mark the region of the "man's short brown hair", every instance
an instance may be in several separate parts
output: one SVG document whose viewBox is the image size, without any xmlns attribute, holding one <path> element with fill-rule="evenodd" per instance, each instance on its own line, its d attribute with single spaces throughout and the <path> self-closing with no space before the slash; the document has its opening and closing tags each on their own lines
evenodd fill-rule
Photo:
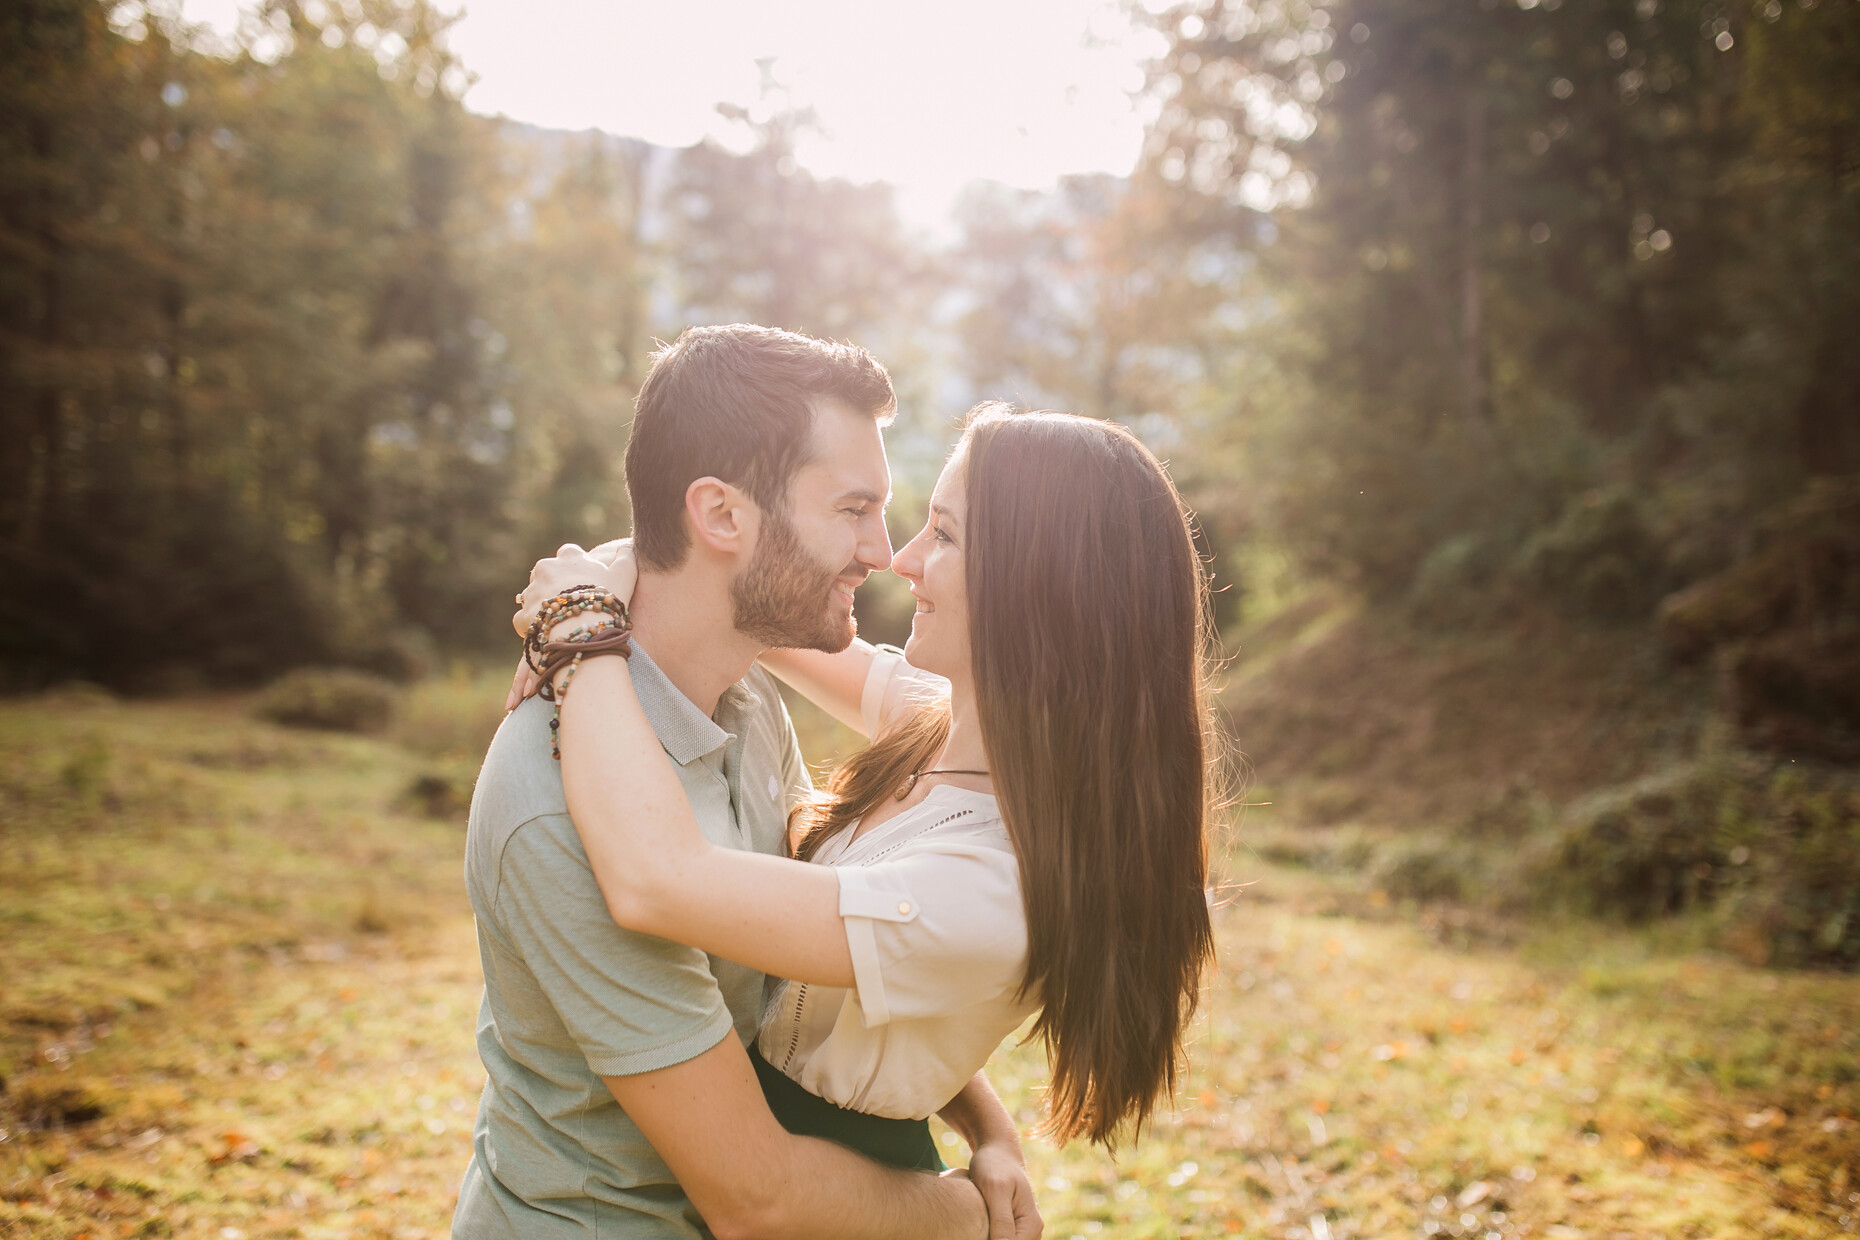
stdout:
<svg viewBox="0 0 1860 1240">
<path fill-rule="evenodd" d="M 692 327 L 658 352 L 638 396 L 625 462 L 635 552 L 643 565 L 663 571 L 677 567 L 685 558 L 690 539 L 683 522 L 686 491 L 694 480 L 710 475 L 742 488 L 764 511 L 779 511 L 794 473 L 809 460 L 814 400 L 828 396 L 884 422 L 895 409 L 895 395 L 885 368 L 863 348 L 752 324 Z"/>
</svg>

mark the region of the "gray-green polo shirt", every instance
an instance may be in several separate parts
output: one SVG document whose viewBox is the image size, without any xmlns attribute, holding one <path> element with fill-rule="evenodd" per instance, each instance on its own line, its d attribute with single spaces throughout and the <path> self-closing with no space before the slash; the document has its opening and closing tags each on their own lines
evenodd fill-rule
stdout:
<svg viewBox="0 0 1860 1240">
<path fill-rule="evenodd" d="M 486 983 L 477 1026 L 478 1046 L 488 1077 L 475 1124 L 473 1147 L 453 1223 L 456 1240 L 571 1237 L 696 1238 L 709 1234 L 668 1169 L 614 1099 L 600 1077 L 648 1072 L 694 1058 L 733 1031 L 747 1045 L 757 1036 L 764 975 L 685 946 L 615 926 L 569 817 L 549 734 L 550 704 L 533 698 L 507 717 L 491 745 L 474 793 L 467 836 L 465 872 Z M 717 845 L 778 852 L 789 809 L 810 787 L 793 729 L 773 680 L 758 667 L 723 694 L 714 720 L 703 715 L 637 647 L 630 666 L 639 701 L 678 773 L 704 835 Z"/>
</svg>

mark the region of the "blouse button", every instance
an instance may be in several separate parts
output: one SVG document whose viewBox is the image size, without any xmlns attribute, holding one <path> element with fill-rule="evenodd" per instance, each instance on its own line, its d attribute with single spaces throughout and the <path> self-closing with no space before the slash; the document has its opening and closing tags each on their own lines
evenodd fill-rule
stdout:
<svg viewBox="0 0 1860 1240">
<path fill-rule="evenodd" d="M 911 911 L 911 905 L 909 901 L 901 901 L 898 906 L 898 912 L 902 915 L 909 915 Z"/>
</svg>

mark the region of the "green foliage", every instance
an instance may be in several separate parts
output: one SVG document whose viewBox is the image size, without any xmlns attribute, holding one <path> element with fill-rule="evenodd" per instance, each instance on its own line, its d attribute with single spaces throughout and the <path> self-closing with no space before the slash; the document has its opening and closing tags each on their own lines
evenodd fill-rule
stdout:
<svg viewBox="0 0 1860 1240">
<path fill-rule="evenodd" d="M 1427 625 L 1444 628 L 1473 625 L 1491 619 L 1494 589 L 1507 567 L 1505 545 L 1488 534 L 1468 533 L 1452 536 L 1431 550 L 1419 565 L 1405 601 L 1410 614 Z"/>
<path fill-rule="evenodd" d="M 286 674 L 266 690 L 255 709 L 261 718 L 292 726 L 343 732 L 373 732 L 385 728 L 394 714 L 397 694 L 393 686 L 366 674 L 344 669 L 301 668 Z"/>
<path fill-rule="evenodd" d="M 404 678 L 430 671 L 440 650 L 469 651 L 503 639 L 507 598 L 531 559 L 567 539 L 592 543 L 624 529 L 627 513 L 619 467 L 631 405 L 657 332 L 670 337 L 687 322 L 747 316 L 836 335 L 869 335 L 880 318 L 910 319 L 899 281 L 924 265 L 903 243 L 887 190 L 816 179 L 796 169 L 785 144 L 796 117 L 777 116 L 748 157 L 705 146 L 674 154 L 621 138 L 545 134 L 467 114 L 458 99 L 466 79 L 444 44 L 448 19 L 429 3 L 364 0 L 343 6 L 261 5 L 231 56 L 202 53 L 167 9 L 94 0 L 31 0 L 0 17 L 0 244 L 12 258 L 0 271 L 0 660 L 0 685 L 28 687 L 79 673 L 118 687 L 261 680 L 286 663 L 342 663 Z M 108 610 L 134 599 L 136 641 L 96 643 L 56 617 L 60 606 Z M 671 254 L 645 240 L 652 230 L 674 238 Z"/>
<path fill-rule="evenodd" d="M 1762 963 L 1860 965 L 1860 790 L 1850 781 L 1788 762 L 1770 772 L 1742 770 L 1730 762 L 1680 766 L 1625 788 L 1602 791 L 1572 806 L 1553 838 L 1533 852 L 1519 875 L 1524 891 L 1581 910 L 1640 919 L 1714 906 L 1723 942 Z"/>
<path fill-rule="evenodd" d="M 1664 568 L 1658 547 L 1633 495 L 1622 489 L 1587 492 L 1570 503 L 1556 522 L 1537 531 L 1520 552 L 1519 573 L 1537 593 L 1572 614 L 1611 620 L 1644 620 L 1664 590 Z"/>
<path fill-rule="evenodd" d="M 1376 887 L 1397 898 L 1425 901 L 1461 901 L 1482 888 L 1473 854 L 1463 846 L 1444 840 L 1434 840 L 1416 837 L 1392 843 L 1378 853 L 1369 877 Z"/>
<path fill-rule="evenodd" d="M 1578 616 L 1641 619 L 1657 597 L 1738 559 L 1763 521 L 1814 478 L 1860 471 L 1860 367 L 1848 346 L 1860 324 L 1860 185 L 1854 85 L 1860 78 L 1860 11 L 1853 3 L 1729 5 L 1697 0 L 1658 4 L 1467 5 L 1440 0 L 1348 0 L 1320 5 L 1189 0 L 1155 13 L 1170 49 L 1152 73 L 1163 108 L 1149 147 L 1148 171 L 1175 200 L 1178 233 L 1218 232 L 1257 261 L 1256 313 L 1224 312 L 1259 384 L 1229 388 L 1226 417 L 1194 435 L 1249 481 L 1216 501 L 1297 551 L 1307 568 L 1351 578 L 1381 597 L 1410 597 L 1420 617 L 1463 624 L 1518 587 Z M 1496 572 L 1492 548 L 1520 549 L 1516 572 Z"/>
</svg>

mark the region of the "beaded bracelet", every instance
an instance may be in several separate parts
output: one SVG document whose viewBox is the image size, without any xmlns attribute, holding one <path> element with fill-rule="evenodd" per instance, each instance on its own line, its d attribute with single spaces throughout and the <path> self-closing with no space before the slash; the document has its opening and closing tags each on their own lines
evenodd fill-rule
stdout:
<svg viewBox="0 0 1860 1240">
<path fill-rule="evenodd" d="M 555 701 L 554 712 L 550 722 L 552 757 L 557 762 L 561 761 L 560 740 L 561 703 L 565 700 L 568 689 L 581 664 L 583 653 L 576 653 L 571 660 L 560 685 L 555 690 L 551 700 Z"/>
<path fill-rule="evenodd" d="M 538 694 L 555 705 L 550 724 L 553 759 L 560 761 L 560 727 L 561 709 L 570 685 L 584 658 L 613 655 L 630 658 L 630 630 L 619 623 L 596 626 L 584 636 L 546 642 L 542 648 L 546 656 L 541 671 L 543 679 Z M 568 666 L 559 685 L 554 684 L 555 673 L 563 668 L 565 662 Z"/>
<path fill-rule="evenodd" d="M 548 643 L 547 635 L 560 623 L 583 612 L 596 611 L 606 614 L 622 629 L 629 627 L 626 604 L 612 593 L 590 585 L 578 585 L 562 592 L 543 603 L 526 632 L 524 647 L 525 659 L 531 669 L 540 673 L 539 657 Z M 574 637 L 597 630 L 577 628 L 570 636 Z"/>
<path fill-rule="evenodd" d="M 526 649 L 534 654 L 548 640 L 547 636 L 555 627 L 584 612 L 601 612 L 623 626 L 628 622 L 625 605 L 616 596 L 587 587 L 577 587 L 543 603 L 526 636 Z"/>
</svg>

